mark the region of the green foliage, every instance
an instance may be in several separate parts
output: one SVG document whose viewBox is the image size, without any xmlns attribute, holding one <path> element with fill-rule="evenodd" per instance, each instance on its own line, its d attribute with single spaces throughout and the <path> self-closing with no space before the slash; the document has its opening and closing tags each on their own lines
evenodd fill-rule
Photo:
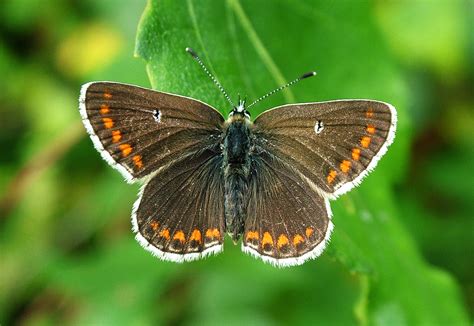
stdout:
<svg viewBox="0 0 474 326">
<path fill-rule="evenodd" d="M 0 6 L 5 26 L 38 42 L 32 54 L 24 54 L 12 37 L 0 44 L 0 69 L 7 78 L 0 99 L 8 123 L 6 131 L 0 131 L 0 146 L 16 148 L 11 158 L 1 158 L 0 180 L 0 323 L 45 324 L 247 324 L 400 325 L 469 325 L 462 293 L 452 275 L 461 283 L 467 303 L 474 307 L 472 210 L 472 181 L 470 164 L 474 156 L 472 138 L 466 140 L 464 134 L 472 132 L 471 96 L 457 96 L 474 73 L 468 67 L 467 15 L 459 2 L 440 1 L 442 8 L 419 2 L 403 5 L 350 1 L 332 2 L 322 1 L 258 0 L 194 1 L 150 0 L 138 25 L 135 54 L 143 60 L 132 60 L 133 37 L 142 7 L 125 2 L 85 0 L 75 11 L 63 2 L 50 0 L 40 13 L 52 19 L 45 24 L 31 8 L 34 1 L 23 0 Z M 276 269 L 241 253 L 240 247 L 227 242 L 224 254 L 201 261 L 181 265 L 158 261 L 136 243 L 130 230 L 129 213 L 138 187 L 126 185 L 114 171 L 101 162 L 79 123 L 76 100 L 80 83 L 91 80 L 111 80 L 147 85 L 144 64 L 153 88 L 197 98 L 227 113 L 231 109 L 220 93 L 185 50 L 188 46 L 197 51 L 235 101 L 239 93 L 251 100 L 307 71 L 316 70 L 318 75 L 258 104 L 252 112 L 254 117 L 266 109 L 285 103 L 319 101 L 346 98 L 372 98 L 392 103 L 397 109 L 399 120 L 395 143 L 360 187 L 332 202 L 335 228 L 328 250 L 318 259 L 294 268 Z M 446 147 L 440 152 L 412 153 L 411 148 L 433 133 L 447 136 L 436 142 Z M 434 206 L 428 191 L 433 190 L 444 207 Z M 44 23 L 43 38 L 37 41 L 34 27 Z M 444 172 L 456 165 L 456 178 Z M 447 29 L 437 30 L 438 23 L 446 19 Z M 443 45 L 432 41 L 436 35 Z M 440 215 L 453 218 L 440 221 Z M 460 114 L 449 114 L 452 107 Z"/>
<path fill-rule="evenodd" d="M 233 94 L 237 91 L 254 97 L 287 81 L 284 77 L 307 71 L 316 63 L 319 77 L 287 91 L 284 98 L 275 97 L 259 107 L 261 113 L 265 105 L 275 105 L 289 101 L 301 102 L 350 97 L 375 98 L 393 103 L 398 109 L 400 119 L 397 141 L 379 167 L 361 188 L 334 204 L 334 219 L 336 227 L 328 255 L 344 264 L 346 270 L 356 274 L 371 290 L 361 294 L 364 304 L 359 309 L 357 317 L 362 321 L 385 324 L 418 324 L 424 322 L 431 324 L 460 322 L 464 317 L 461 309 L 445 302 L 458 302 L 459 298 L 451 279 L 443 273 L 431 269 L 422 259 L 412 240 L 397 220 L 398 211 L 389 187 L 403 169 L 398 162 L 406 161 L 409 118 L 406 113 L 408 97 L 400 72 L 385 47 L 371 15 L 368 4 L 344 3 L 330 8 L 330 16 L 325 5 L 311 6 L 303 2 L 296 6 L 289 2 L 282 2 L 270 7 L 264 1 L 242 2 L 232 0 L 218 4 L 209 2 L 198 5 L 191 1 L 185 3 L 152 1 L 140 23 L 136 53 L 146 60 L 149 77 L 154 88 L 192 96 L 214 105 L 224 113 L 230 109 L 210 81 L 182 50 L 189 44 L 204 56 L 214 74 Z M 324 262 L 315 262 L 302 267 L 316 269 Z M 341 282 L 336 278 L 329 282 L 333 284 Z M 354 308 L 360 303 L 353 301 Z"/>
</svg>

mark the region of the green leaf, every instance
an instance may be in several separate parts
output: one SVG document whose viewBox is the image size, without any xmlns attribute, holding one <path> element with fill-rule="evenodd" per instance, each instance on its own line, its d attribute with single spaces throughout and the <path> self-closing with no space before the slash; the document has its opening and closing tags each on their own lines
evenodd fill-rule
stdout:
<svg viewBox="0 0 474 326">
<path fill-rule="evenodd" d="M 386 325 L 437 324 L 468 324 L 467 318 L 456 285 L 448 274 L 430 267 L 422 258 L 416 245 L 399 220 L 399 211 L 392 193 L 392 183 L 403 175 L 407 161 L 410 123 L 405 107 L 411 100 L 405 81 L 393 58 L 386 48 L 368 2 L 280 1 L 247 0 L 207 1 L 154 1 L 149 1 L 138 29 L 136 55 L 144 59 L 153 88 L 192 97 L 207 102 L 225 114 L 231 109 L 223 97 L 197 64 L 183 49 L 192 46 L 235 101 L 238 94 L 253 99 L 310 70 L 317 70 L 318 77 L 301 83 L 259 104 L 252 113 L 254 117 L 264 110 L 280 104 L 347 98 L 371 98 L 394 103 L 399 115 L 397 138 L 386 156 L 360 188 L 332 203 L 335 226 L 332 242 L 323 258 L 289 270 L 276 270 L 243 256 L 238 249 L 232 248 L 221 257 L 209 261 L 209 269 L 218 268 L 217 275 L 205 277 L 195 290 L 202 300 L 198 307 L 203 310 L 217 304 L 225 312 L 222 318 L 239 321 L 240 309 L 225 308 L 226 300 L 219 290 L 235 290 L 236 301 L 267 308 L 281 295 L 288 295 L 288 300 L 280 312 L 276 303 L 272 311 L 282 314 L 277 319 L 255 308 L 249 318 L 257 323 L 272 323 L 282 319 L 286 321 L 310 321 L 318 315 L 326 323 L 354 322 Z M 313 304 L 321 297 L 332 298 L 334 307 L 342 309 L 333 315 L 321 304 Z M 311 317 L 300 316 L 299 304 L 312 306 Z M 343 273 L 326 272 L 334 267 L 328 257 L 343 265 Z M 357 285 L 353 288 L 343 285 L 349 274 Z M 201 321 L 214 322 L 224 321 L 211 314 Z M 349 312 L 353 321 L 340 319 L 340 313 Z M 297 295 L 307 296 L 314 291 L 319 294 L 306 300 Z M 250 275 L 256 275 L 262 282 L 249 280 Z M 346 297 L 352 291 L 357 291 L 360 295 Z"/>
</svg>

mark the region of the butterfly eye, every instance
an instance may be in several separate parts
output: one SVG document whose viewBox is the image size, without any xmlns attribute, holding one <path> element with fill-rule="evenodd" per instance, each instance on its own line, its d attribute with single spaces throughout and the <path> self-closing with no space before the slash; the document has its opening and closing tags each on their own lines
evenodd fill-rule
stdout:
<svg viewBox="0 0 474 326">
<path fill-rule="evenodd" d="M 315 125 L 314 128 L 314 129 L 316 133 L 317 134 L 321 133 L 324 128 L 324 125 L 322 121 L 320 120 L 318 120 Z"/>
<path fill-rule="evenodd" d="M 156 122 L 159 122 L 157 123 L 161 122 L 161 112 L 158 110 L 154 110 L 153 112 L 153 116 Z"/>
</svg>

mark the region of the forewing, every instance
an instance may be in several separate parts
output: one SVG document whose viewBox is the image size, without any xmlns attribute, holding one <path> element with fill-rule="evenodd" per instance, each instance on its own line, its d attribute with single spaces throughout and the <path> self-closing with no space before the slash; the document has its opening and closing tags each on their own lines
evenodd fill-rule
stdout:
<svg viewBox="0 0 474 326">
<path fill-rule="evenodd" d="M 80 101 L 80 110 L 83 122 L 95 146 L 105 160 L 113 167 L 120 171 L 127 181 L 132 182 L 147 175 L 168 164 L 187 155 L 215 144 L 221 136 L 221 126 L 224 120 L 220 113 L 208 105 L 196 100 L 180 96 L 155 91 L 135 86 L 109 82 L 94 82 L 84 85 L 81 90 Z"/>
<path fill-rule="evenodd" d="M 223 248 L 224 228 L 224 203 L 222 166 L 222 157 L 211 150 L 207 150 L 198 154 L 180 161 L 169 168 L 159 172 L 143 187 L 139 198 L 135 204 L 132 216 L 132 221 L 137 240 L 145 248 L 161 259 L 179 262 L 198 259 L 209 254 L 220 252 Z"/>
<path fill-rule="evenodd" d="M 377 162 L 384 153 L 393 140 L 396 126 L 396 110 L 389 104 L 377 101 L 363 100 L 342 100 L 326 102 L 288 105 L 269 110 L 257 117 L 255 121 L 255 140 L 256 150 L 268 152 L 290 165 L 312 182 L 323 196 L 333 198 L 348 191 L 358 184 L 365 175 L 374 168 Z"/>
<path fill-rule="evenodd" d="M 325 248 L 333 227 L 328 199 L 324 198 L 306 181 L 302 175 L 267 152 L 262 152 L 252 157 L 249 191 L 249 202 L 242 243 L 242 250 L 278 267 L 298 265 L 309 259 L 319 256 Z"/>
</svg>

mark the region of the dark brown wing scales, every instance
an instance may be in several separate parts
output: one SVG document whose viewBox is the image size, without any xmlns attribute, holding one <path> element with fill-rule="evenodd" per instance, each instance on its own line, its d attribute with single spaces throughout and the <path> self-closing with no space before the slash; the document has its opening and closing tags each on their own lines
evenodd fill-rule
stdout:
<svg viewBox="0 0 474 326">
<path fill-rule="evenodd" d="M 143 177 L 183 156 L 183 152 L 190 154 L 211 146 L 217 142 L 220 136 L 223 117 L 218 111 L 199 101 L 180 96 L 160 92 L 125 84 L 106 82 L 95 82 L 84 85 L 81 91 L 80 104 L 80 109 L 83 121 L 96 147 L 107 162 L 122 173 L 126 180 L 130 182 Z"/>
<path fill-rule="evenodd" d="M 343 100 L 327 102 L 287 105 L 266 112 L 256 118 L 255 125 L 256 143 L 257 147 L 264 151 L 269 151 L 291 165 L 300 172 L 314 184 L 324 196 L 335 197 L 346 192 L 358 184 L 365 175 L 374 168 L 377 162 L 387 149 L 394 137 L 396 122 L 396 110 L 390 105 L 382 102 L 363 100 Z"/>
<path fill-rule="evenodd" d="M 249 189 L 249 203 L 242 242 L 242 250 L 276 266 L 282 267 L 301 264 L 308 259 L 315 258 L 321 254 L 329 238 L 333 226 L 330 219 L 331 215 L 328 200 L 320 196 L 299 173 L 293 170 L 271 154 L 264 152 L 253 156 L 251 166 L 251 175 Z"/>
<path fill-rule="evenodd" d="M 219 147 L 224 119 L 220 113 L 204 103 L 188 98 L 123 84 L 107 82 L 86 83 L 81 90 L 80 110 L 83 121 L 96 147 L 107 162 L 120 171 L 127 181 L 131 181 L 148 176 L 149 182 L 145 184 L 135 205 L 132 216 L 132 222 L 137 239 L 145 248 L 163 259 L 175 261 L 192 260 L 222 250 L 224 216 L 223 199 L 223 182 L 221 172 L 222 161 Z"/>
<path fill-rule="evenodd" d="M 144 187 L 139 198 L 135 204 L 132 220 L 137 239 L 143 247 L 162 259 L 178 262 L 193 260 L 201 258 L 207 255 L 220 252 L 223 248 L 224 230 L 223 177 L 221 167 L 223 158 L 210 149 L 174 164 L 172 169 L 168 169 L 158 172 Z"/>
</svg>

